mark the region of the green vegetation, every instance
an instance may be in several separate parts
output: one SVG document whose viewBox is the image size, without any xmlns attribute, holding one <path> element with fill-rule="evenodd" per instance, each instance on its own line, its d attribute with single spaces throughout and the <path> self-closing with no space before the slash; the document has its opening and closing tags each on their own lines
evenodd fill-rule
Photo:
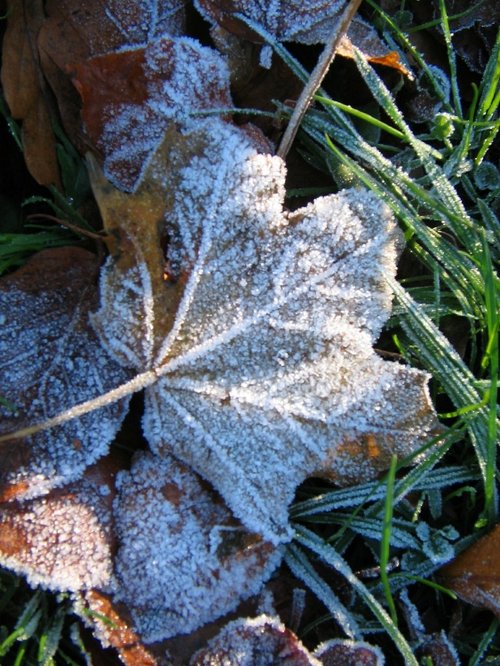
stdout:
<svg viewBox="0 0 500 666">
<path fill-rule="evenodd" d="M 391 44 L 397 43 L 416 65 L 418 85 L 426 90 L 437 110 L 426 122 L 410 123 L 396 103 L 395 94 L 359 51 L 355 56 L 356 67 L 374 100 L 368 110 L 354 108 L 320 91 L 305 118 L 297 141 L 306 160 L 331 178 L 331 190 L 360 184 L 376 192 L 393 211 L 403 230 L 406 242 L 399 281 L 392 284 L 395 295 L 394 313 L 379 346 L 381 353 L 394 355 L 432 374 L 431 393 L 444 427 L 414 461 L 395 459 L 385 479 L 343 489 L 312 481 L 305 483 L 291 511 L 297 536 L 287 550 L 286 564 L 321 603 L 313 620 L 298 634 L 305 640 L 314 629 L 325 637 L 338 635 L 338 625 L 348 635 L 383 645 L 389 663 L 430 664 L 429 657 L 418 658 L 417 648 L 424 638 L 422 616 L 432 607 L 434 622 L 448 635 L 464 664 L 497 663 L 500 658 L 499 622 L 490 614 L 461 604 L 461 632 L 455 636 L 449 619 L 460 603 L 436 578 L 439 568 L 498 522 L 497 397 L 499 354 L 498 276 L 495 271 L 500 245 L 500 224 L 495 214 L 500 198 L 500 173 L 488 156 L 499 130 L 500 36 L 484 71 L 465 102 L 459 78 L 449 18 L 442 0 L 440 23 L 449 65 L 446 72 L 427 64 L 409 40 L 415 26 L 406 32 L 370 0 L 378 24 Z M 85 664 L 68 599 L 31 591 L 13 575 L 5 573 L 0 576 L 0 609 L 2 613 L 0 656 L 15 664 Z M 22 264 L 29 254 L 45 247 L 82 242 L 75 229 L 87 226 L 78 209 L 88 192 L 81 159 L 60 132 L 60 165 L 66 190 L 28 199 L 60 219 L 70 219 L 72 231 L 53 224 L 35 229 L 26 218 L 16 232 L 0 233 L 0 273 Z M 308 72 L 285 48 L 264 35 L 281 58 L 305 81 Z M 340 575 L 350 593 L 339 595 L 338 586 L 331 583 L 328 570 Z M 0 108 L 17 140 L 19 132 L 3 104 Z M 363 567 L 370 558 L 376 564 L 374 578 Z M 279 107 L 280 115 L 290 115 L 288 107 Z M 310 187 L 292 194 L 312 194 Z"/>
</svg>

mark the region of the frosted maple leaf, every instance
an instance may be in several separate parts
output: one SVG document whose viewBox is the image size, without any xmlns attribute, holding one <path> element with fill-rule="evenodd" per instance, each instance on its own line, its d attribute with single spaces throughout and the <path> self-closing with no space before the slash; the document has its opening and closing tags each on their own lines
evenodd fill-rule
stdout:
<svg viewBox="0 0 500 666">
<path fill-rule="evenodd" d="M 41 289 L 40 300 L 26 301 L 33 281 L 33 271 L 23 289 L 4 289 L 5 303 L 17 302 L 25 321 L 37 308 L 32 349 L 43 349 L 43 337 L 52 303 L 59 304 L 67 331 L 52 366 L 45 355 L 37 376 L 24 379 L 38 399 L 7 419 L 2 427 L 8 433 L 35 421 L 15 436 L 25 436 L 24 451 L 35 441 L 37 456 L 7 464 L 0 485 L 5 497 L 17 500 L 0 507 L 0 520 L 19 545 L 0 544 L 0 558 L 5 565 L 52 589 L 85 590 L 97 581 L 107 598 L 126 604 L 133 625 L 147 643 L 190 630 L 235 608 L 240 599 L 256 592 L 280 560 L 279 545 L 292 538 L 287 511 L 298 485 L 308 476 L 321 474 L 341 483 L 361 481 L 385 468 L 393 452 L 402 457 L 416 451 L 437 424 L 428 399 L 426 374 L 381 359 L 371 348 L 390 312 L 391 295 L 383 275 L 394 275 L 399 236 L 388 210 L 373 194 L 357 189 L 318 199 L 292 214 L 283 209 L 285 169 L 281 158 L 259 153 L 251 138 L 240 129 L 216 118 L 169 127 L 135 195 L 118 192 L 93 168 L 92 181 L 107 232 L 110 255 L 100 274 L 100 306 L 88 322 L 88 309 L 74 284 L 65 299 L 57 288 L 49 299 Z M 113 502 L 114 484 L 90 484 L 81 476 L 106 450 L 122 419 L 127 395 L 145 388 L 144 432 L 152 453 L 118 476 L 117 494 Z M 91 535 L 79 530 L 63 533 L 51 516 L 53 508 L 65 523 L 78 525 L 81 515 L 89 515 L 96 525 Z M 9 354 L 16 328 L 10 321 L 0 348 L 3 364 L 13 366 Z M 19 373 L 5 373 L 4 395 L 17 396 Z M 117 409 L 100 442 L 100 417 L 116 405 Z M 7 463 L 18 442 L 3 442 L 1 452 Z M 141 552 L 155 553 L 155 566 L 144 568 Z M 95 571 L 91 543 L 98 537 L 99 569 Z M 44 527 L 43 539 L 35 533 L 38 519 Z M 100 350 L 94 366 L 91 350 Z M 210 483 L 204 491 L 199 477 Z"/>
<path fill-rule="evenodd" d="M 277 543 L 290 538 L 287 509 L 298 485 L 309 475 L 324 475 L 341 482 L 367 479 L 386 465 L 392 453 L 404 456 L 418 448 L 435 425 L 424 373 L 382 360 L 371 348 L 390 312 L 391 296 L 383 274 L 395 275 L 398 233 L 387 209 L 373 194 L 358 189 L 322 198 L 291 214 L 283 210 L 285 168 L 281 158 L 259 154 L 241 131 L 219 120 L 205 120 L 180 131 L 172 130 L 150 167 L 145 187 L 132 197 L 95 186 L 106 226 L 127 250 L 128 261 L 109 259 L 101 277 L 101 307 L 92 322 L 108 352 L 119 362 L 143 372 L 141 387 L 147 387 L 143 428 L 151 449 L 157 454 L 172 453 L 209 481 L 222 495 L 233 512 L 250 529 Z M 171 274 L 165 279 L 154 219 L 122 223 L 134 213 L 130 206 L 151 207 L 157 191 L 168 192 L 164 232 L 169 237 L 167 252 Z"/>
</svg>

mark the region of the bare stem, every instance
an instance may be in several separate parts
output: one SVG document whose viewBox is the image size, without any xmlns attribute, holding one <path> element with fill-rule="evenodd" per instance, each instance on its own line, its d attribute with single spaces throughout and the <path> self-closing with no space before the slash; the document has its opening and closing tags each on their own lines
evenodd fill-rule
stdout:
<svg viewBox="0 0 500 666">
<path fill-rule="evenodd" d="M 350 24 L 360 5 L 362 0 L 351 0 L 340 17 L 319 59 L 317 64 L 310 77 L 299 98 L 277 151 L 277 155 L 284 159 L 289 151 L 294 140 L 301 122 L 312 100 L 314 95 L 320 86 L 328 70 L 334 59 L 339 43 L 347 31 Z"/>
</svg>

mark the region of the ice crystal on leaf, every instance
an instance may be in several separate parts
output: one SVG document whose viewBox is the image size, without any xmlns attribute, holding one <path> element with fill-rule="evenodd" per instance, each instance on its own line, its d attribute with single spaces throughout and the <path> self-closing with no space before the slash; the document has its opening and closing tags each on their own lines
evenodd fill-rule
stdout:
<svg viewBox="0 0 500 666">
<path fill-rule="evenodd" d="M 336 23 L 346 3 L 344 0 L 311 0 L 306 3 L 296 0 L 288 1 L 277 0 L 270 2 L 259 0 L 195 0 L 196 7 L 207 20 L 221 25 L 229 30 L 241 31 L 244 36 L 250 31 L 244 25 L 238 23 L 238 16 L 242 15 L 261 26 L 278 39 L 282 41 L 297 41 L 308 44 L 313 44 L 326 41 Z"/>
<path fill-rule="evenodd" d="M 97 306 L 97 269 L 94 254 L 75 248 L 48 250 L 36 256 L 20 270 L 0 282 L 0 310 L 3 320 L 0 337 L 0 396 L 5 396 L 15 408 L 1 407 L 0 435 L 48 418 L 77 403 L 94 398 L 127 380 L 132 374 L 112 360 L 103 348 L 88 321 L 88 312 Z M 106 453 L 127 411 L 128 399 L 116 403 L 47 431 L 37 433 L 31 437 L 0 444 L 0 501 L 16 498 L 34 497 L 79 478 L 86 468 Z"/>
<path fill-rule="evenodd" d="M 281 559 L 280 552 L 254 534 L 250 534 L 231 514 L 220 497 L 191 470 L 168 455 L 161 459 L 151 454 L 143 454 L 134 463 L 130 472 L 120 472 L 117 483 L 119 491 L 114 514 L 118 539 L 120 546 L 115 562 L 116 577 L 114 599 L 126 603 L 131 612 L 135 627 L 146 643 L 189 632 L 236 607 L 240 600 L 258 592 L 264 582 L 275 569 Z"/>
<path fill-rule="evenodd" d="M 307 476 L 321 474 L 342 482 L 366 480 L 384 467 L 393 452 L 405 457 L 420 444 L 435 424 L 423 373 L 381 360 L 371 348 L 389 314 L 391 297 L 383 276 L 395 272 L 397 233 L 390 214 L 375 196 L 359 189 L 320 199 L 290 215 L 282 210 L 285 171 L 280 158 L 259 154 L 241 131 L 219 120 L 206 120 L 169 133 L 136 195 L 122 195 L 96 183 L 96 192 L 106 225 L 127 249 L 127 261 L 111 258 L 104 267 L 101 284 L 101 307 L 92 321 L 110 355 L 143 373 L 146 396 L 144 431 L 152 450 L 160 456 L 171 452 L 214 485 L 234 513 L 249 528 L 276 543 L 289 539 L 287 509 L 296 488 Z M 168 193 L 163 233 L 157 224 L 134 217 L 134 209 L 144 211 L 146 201 L 154 201 L 158 191 Z M 167 258 L 172 272 L 168 280 L 162 279 L 163 261 L 157 244 L 162 233 L 168 236 Z M 149 207 L 156 220 L 155 203 Z"/>
</svg>

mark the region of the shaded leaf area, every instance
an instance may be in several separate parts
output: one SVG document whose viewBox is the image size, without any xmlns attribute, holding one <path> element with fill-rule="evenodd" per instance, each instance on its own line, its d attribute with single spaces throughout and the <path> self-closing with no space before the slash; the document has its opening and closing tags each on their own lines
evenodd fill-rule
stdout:
<svg viewBox="0 0 500 666">
<path fill-rule="evenodd" d="M 336 27 L 340 17 L 347 4 L 344 0 L 329 1 L 321 0 L 306 3 L 295 0 L 288 2 L 268 3 L 257 0 L 195 0 L 195 5 L 202 15 L 213 25 L 237 36 L 252 41 L 263 41 L 259 34 L 252 29 L 252 25 L 264 30 L 279 41 L 292 41 L 309 45 L 327 42 Z M 355 17 L 346 35 L 342 38 L 337 53 L 342 56 L 353 58 L 353 46 L 362 50 L 370 61 L 391 67 L 406 75 L 411 73 L 401 62 L 397 51 L 390 51 L 372 27 L 360 17 Z"/>
<path fill-rule="evenodd" d="M 0 283 L 0 310 L 3 319 L 0 340 L 0 395 L 8 400 L 9 405 L 2 405 L 1 433 L 5 433 L 47 418 L 79 402 L 94 398 L 126 381 L 131 375 L 108 356 L 88 322 L 88 312 L 97 306 L 97 267 L 94 255 L 78 248 L 63 248 L 40 252 L 14 274 L 4 277 Z M 39 433 L 29 438 L 1 443 L 0 497 L 2 501 L 14 498 L 34 497 L 79 478 L 86 468 L 106 453 L 119 428 L 127 410 L 129 400 L 125 399 L 51 430 Z"/>
</svg>

